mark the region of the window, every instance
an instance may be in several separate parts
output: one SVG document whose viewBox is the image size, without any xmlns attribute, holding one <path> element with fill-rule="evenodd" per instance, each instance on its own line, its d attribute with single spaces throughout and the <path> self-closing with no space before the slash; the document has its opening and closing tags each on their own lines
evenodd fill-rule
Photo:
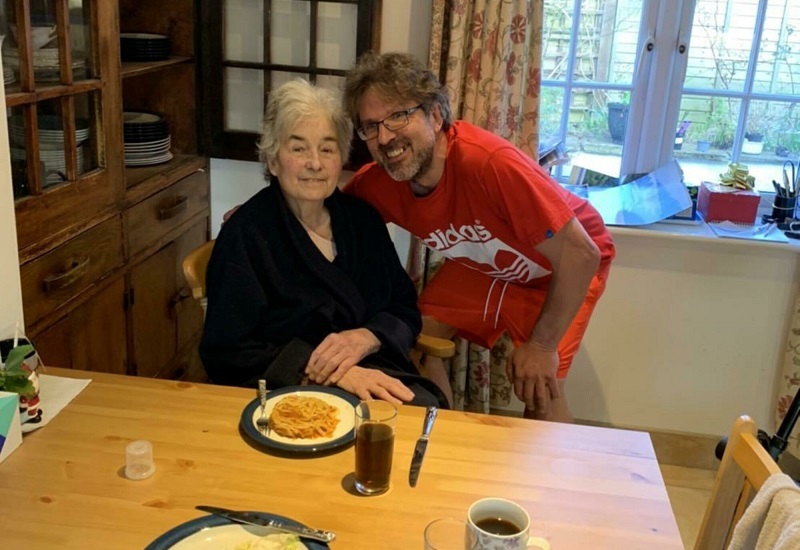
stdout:
<svg viewBox="0 0 800 550">
<path fill-rule="evenodd" d="M 269 91 L 289 80 L 300 77 L 325 87 L 340 88 L 347 71 L 359 55 L 370 49 L 377 49 L 380 25 L 380 0 L 214 0 L 199 2 L 201 22 L 206 30 L 202 46 L 201 139 L 206 153 L 215 157 L 257 161 L 256 147 L 262 114 Z M 365 149 L 353 151 L 351 158 L 359 158 L 368 153 Z"/>
<path fill-rule="evenodd" d="M 646 172 L 676 157 L 683 169 L 687 183 L 717 179 L 731 161 L 747 164 L 759 190 L 773 192 L 772 180 L 780 178 L 783 161 L 800 157 L 800 13 L 788 0 L 545 0 L 542 89 L 542 142 L 561 139 L 567 144 L 573 163 L 613 175 Z M 553 172 L 558 179 L 566 182 L 572 168 L 568 163 Z"/>
</svg>

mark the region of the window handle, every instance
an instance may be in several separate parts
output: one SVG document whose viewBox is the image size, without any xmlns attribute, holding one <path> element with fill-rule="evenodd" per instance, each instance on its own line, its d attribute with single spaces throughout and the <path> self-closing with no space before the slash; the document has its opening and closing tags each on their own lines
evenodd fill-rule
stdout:
<svg viewBox="0 0 800 550">
<path fill-rule="evenodd" d="M 680 33 L 678 37 L 677 48 L 679 54 L 685 54 L 688 48 L 687 42 L 688 42 L 686 34 Z"/>
</svg>

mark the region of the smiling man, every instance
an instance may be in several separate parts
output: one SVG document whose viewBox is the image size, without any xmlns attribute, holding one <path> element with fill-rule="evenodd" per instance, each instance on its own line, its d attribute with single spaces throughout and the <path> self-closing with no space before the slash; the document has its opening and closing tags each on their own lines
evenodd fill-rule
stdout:
<svg viewBox="0 0 800 550">
<path fill-rule="evenodd" d="M 506 330 L 516 346 L 507 371 L 517 397 L 526 404 L 526 417 L 568 422 L 572 418 L 564 396 L 564 381 L 596 303 L 602 294 L 614 254 L 613 242 L 597 211 L 584 200 L 564 190 L 536 162 L 506 140 L 461 120 L 454 123 L 446 91 L 437 78 L 411 55 L 399 53 L 365 54 L 346 77 L 344 105 L 375 161 L 358 171 L 345 190 L 375 205 L 384 218 L 408 230 L 448 259 L 419 297 L 425 333 L 449 338 L 456 334 L 490 348 Z M 442 364 L 426 357 L 426 373 L 433 379 L 445 376 Z"/>
</svg>

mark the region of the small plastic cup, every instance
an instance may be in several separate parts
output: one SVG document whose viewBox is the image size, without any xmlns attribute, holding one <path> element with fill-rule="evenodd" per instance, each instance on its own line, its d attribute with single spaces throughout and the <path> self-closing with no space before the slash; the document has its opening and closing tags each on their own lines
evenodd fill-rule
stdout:
<svg viewBox="0 0 800 550">
<path fill-rule="evenodd" d="M 155 468 L 152 445 L 149 441 L 143 440 L 137 440 L 128 444 L 126 448 L 126 463 L 125 474 L 127 478 L 134 480 L 140 480 L 145 479 L 153 475 Z"/>
</svg>

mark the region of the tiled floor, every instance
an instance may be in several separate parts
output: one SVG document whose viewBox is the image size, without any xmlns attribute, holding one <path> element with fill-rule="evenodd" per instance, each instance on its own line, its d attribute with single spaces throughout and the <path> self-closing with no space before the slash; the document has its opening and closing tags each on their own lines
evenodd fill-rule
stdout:
<svg viewBox="0 0 800 550">
<path fill-rule="evenodd" d="M 701 524 L 707 502 L 710 496 L 716 472 L 712 470 L 692 468 L 662 464 L 661 470 L 672 507 L 685 548 L 690 550 L 694 547 L 694 543 Z"/>
</svg>

